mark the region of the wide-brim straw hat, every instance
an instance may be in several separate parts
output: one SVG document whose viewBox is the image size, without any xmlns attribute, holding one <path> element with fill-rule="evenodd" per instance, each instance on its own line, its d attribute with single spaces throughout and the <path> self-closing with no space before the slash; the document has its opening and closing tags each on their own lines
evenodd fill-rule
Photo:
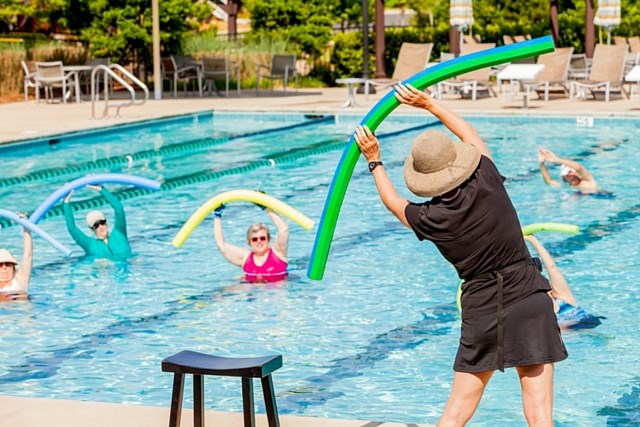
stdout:
<svg viewBox="0 0 640 427">
<path fill-rule="evenodd" d="M 17 260 L 8 250 L 3 248 L 4 249 L 0 249 L 0 262 L 18 264 Z"/>
<path fill-rule="evenodd" d="M 422 133 L 414 140 L 411 151 L 404 164 L 404 177 L 407 188 L 419 197 L 433 197 L 442 195 L 456 188 L 471 176 L 479 164 L 481 155 L 479 150 L 475 146 L 465 143 L 454 143 L 448 135 L 440 131 L 434 130 L 429 130 Z"/>
</svg>

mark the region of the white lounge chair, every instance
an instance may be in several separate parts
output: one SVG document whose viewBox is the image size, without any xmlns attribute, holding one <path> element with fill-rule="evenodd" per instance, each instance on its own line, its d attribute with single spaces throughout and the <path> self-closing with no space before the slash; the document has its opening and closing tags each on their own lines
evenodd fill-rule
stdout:
<svg viewBox="0 0 640 427">
<path fill-rule="evenodd" d="M 365 99 L 368 99 L 370 87 L 384 89 L 392 86 L 411 77 L 416 74 L 424 70 L 429 61 L 433 45 L 432 43 L 413 43 L 403 42 L 400 48 L 394 70 L 391 78 L 383 79 L 367 79 L 365 82 Z"/>
<path fill-rule="evenodd" d="M 572 81 L 570 84 L 570 100 L 573 101 L 578 94 L 581 93 L 586 95 L 587 91 L 595 98 L 598 93 L 604 92 L 604 99 L 608 103 L 612 93 L 617 92 L 622 95 L 622 84 L 627 52 L 628 52 L 628 45 L 613 45 L 597 44 L 595 48 L 592 64 L 589 73 L 588 79 L 581 81 Z"/>
<path fill-rule="evenodd" d="M 491 68 L 487 67 L 466 73 L 451 79 L 438 83 L 437 88 L 437 99 L 442 99 L 443 93 L 453 91 L 461 95 L 462 98 L 470 98 L 476 102 L 479 93 L 485 93 L 489 96 L 495 95 L 490 82 Z M 477 43 L 463 45 L 461 56 L 496 47 L 494 43 Z"/>
</svg>

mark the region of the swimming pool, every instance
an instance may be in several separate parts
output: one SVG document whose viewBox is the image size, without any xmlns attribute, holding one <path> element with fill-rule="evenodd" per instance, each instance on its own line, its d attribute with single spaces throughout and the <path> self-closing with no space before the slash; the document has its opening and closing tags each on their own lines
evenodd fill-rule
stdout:
<svg viewBox="0 0 640 427">
<path fill-rule="evenodd" d="M 107 187 L 124 200 L 131 243 L 137 255 L 126 265 L 80 258 L 64 259 L 37 236 L 30 302 L 0 305 L 0 383 L 4 394 L 169 406 L 172 375 L 160 372 L 160 359 L 185 348 L 223 355 L 283 354 L 285 366 L 274 374 L 279 410 L 284 414 L 338 418 L 375 419 L 412 423 L 435 423 L 448 395 L 460 325 L 455 304 L 456 275 L 431 244 L 419 242 L 382 207 L 364 162 L 356 168 L 340 215 L 323 282 L 309 281 L 305 275 L 315 234 L 290 223 L 290 280 L 279 286 L 252 286 L 239 282 L 239 270 L 222 259 L 213 242 L 210 220 L 203 222 L 180 250 L 169 243 L 181 226 L 202 203 L 224 190 L 261 188 L 318 221 L 341 151 L 360 116 L 317 117 L 300 114 L 232 114 L 215 112 L 90 133 L 57 136 L 1 150 L 0 208 L 30 212 L 62 184 L 89 173 L 119 172 L 135 174 L 165 182 L 162 192 L 138 195 L 114 184 Z M 640 254 L 635 236 L 640 232 L 638 120 L 596 118 L 590 128 L 568 118 L 477 117 L 468 117 L 489 145 L 524 224 L 553 221 L 579 224 L 583 232 L 575 236 L 548 233 L 538 235 L 554 255 L 582 306 L 592 313 L 607 317 L 598 328 L 564 333 L 570 358 L 556 366 L 555 424 L 568 426 L 629 425 L 640 421 L 640 381 L 636 359 L 640 338 L 635 328 L 640 307 L 635 280 L 640 270 Z M 537 170 L 536 147 L 543 146 L 584 163 L 603 187 L 617 195 L 611 199 L 583 197 L 545 187 Z M 414 136 L 427 126 L 438 126 L 431 117 L 393 115 L 379 127 L 385 164 L 400 193 L 415 200 L 402 184 L 401 166 Z M 494 375 L 472 425 L 524 425 L 516 374 Z M 268 218 L 251 204 L 232 204 L 224 212 L 225 238 L 242 245 L 247 225 Z M 238 381 L 217 380 L 206 395 L 206 409 L 241 411 Z M 58 208 L 39 224 L 63 243 L 77 249 L 67 233 Z M 2 222 L 2 245 L 21 254 L 19 230 Z M 73 198 L 84 206 L 97 206 L 93 191 L 81 190 Z M 79 225 L 87 209 L 75 213 Z"/>
</svg>

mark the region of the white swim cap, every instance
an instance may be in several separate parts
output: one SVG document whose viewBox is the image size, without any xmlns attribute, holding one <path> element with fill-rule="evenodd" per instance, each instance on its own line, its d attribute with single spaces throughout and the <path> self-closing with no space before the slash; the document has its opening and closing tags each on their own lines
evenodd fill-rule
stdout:
<svg viewBox="0 0 640 427">
<path fill-rule="evenodd" d="M 576 170 L 564 164 L 562 164 L 560 168 L 560 175 L 561 177 L 565 177 L 567 175 L 572 172 L 576 172 Z"/>
</svg>

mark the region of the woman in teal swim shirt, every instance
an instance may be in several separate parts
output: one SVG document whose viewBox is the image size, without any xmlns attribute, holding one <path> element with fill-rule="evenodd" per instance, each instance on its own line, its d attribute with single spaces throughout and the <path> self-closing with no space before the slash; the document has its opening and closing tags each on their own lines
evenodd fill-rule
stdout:
<svg viewBox="0 0 640 427">
<path fill-rule="evenodd" d="M 119 200 L 115 197 L 105 188 L 101 186 L 93 186 L 87 185 L 87 187 L 99 192 L 113 208 L 115 215 L 114 228 L 109 230 L 106 218 L 102 212 L 98 210 L 94 210 L 89 212 L 86 217 L 87 226 L 93 231 L 94 236 L 87 235 L 76 226 L 72 210 L 69 204 L 73 191 L 66 196 L 63 204 L 66 226 L 71 236 L 77 244 L 83 248 L 87 255 L 97 258 L 104 258 L 114 260 L 127 260 L 132 254 L 127 235 L 126 215 L 123 207 Z"/>
</svg>

